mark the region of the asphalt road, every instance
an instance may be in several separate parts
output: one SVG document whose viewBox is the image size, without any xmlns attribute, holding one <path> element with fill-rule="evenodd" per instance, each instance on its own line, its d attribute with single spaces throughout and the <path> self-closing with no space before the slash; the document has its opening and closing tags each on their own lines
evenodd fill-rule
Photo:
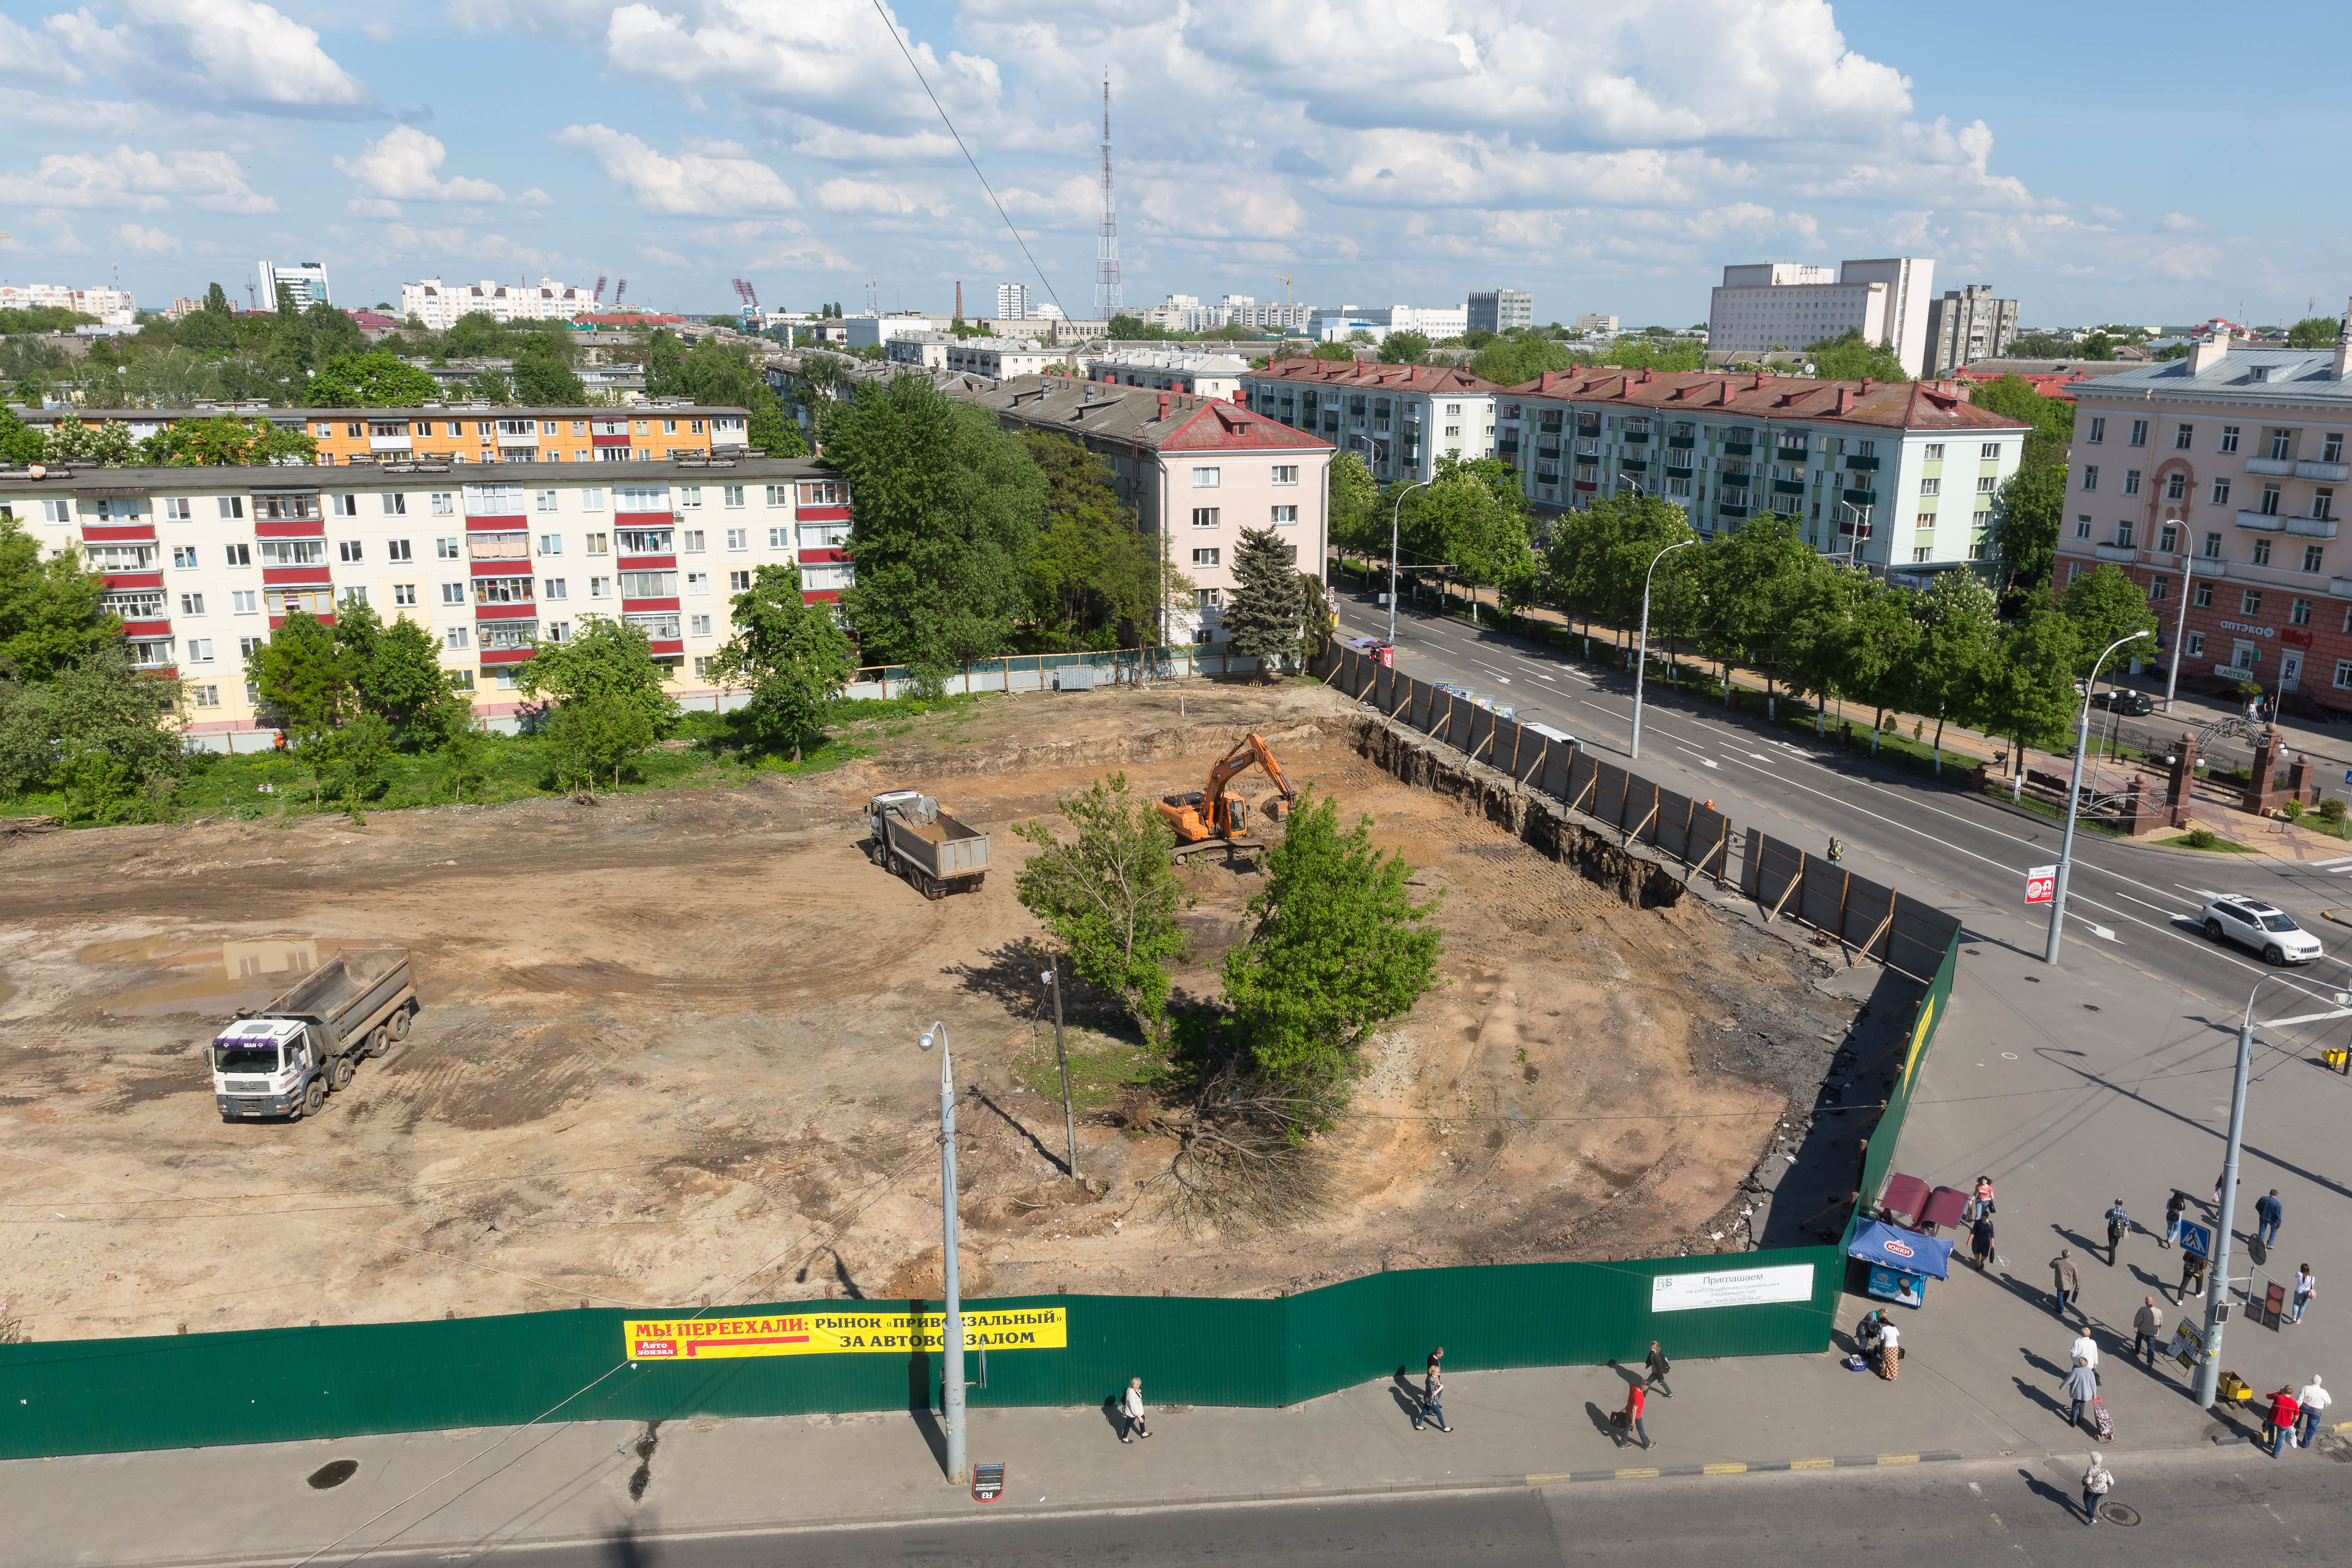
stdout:
<svg viewBox="0 0 2352 1568">
<path fill-rule="evenodd" d="M 1847 845 L 1849 868 L 1930 900 L 1965 919 L 1971 937 L 2037 961 L 2044 949 L 2047 908 L 2023 905 L 2027 868 L 2057 860 L 2061 825 L 1914 776 L 1705 702 L 1683 700 L 1655 676 L 1645 683 L 1641 772 L 1668 787 L 1714 801 L 1738 821 L 1818 853 L 1832 832 Z M 2263 857 L 2189 856 L 2078 832 L 2062 967 L 2112 961 L 2135 968 L 2154 980 L 2240 1005 L 2256 982 L 2277 973 L 2253 953 L 2209 942 L 2198 921 L 2203 901 L 2218 891 L 2267 898 L 2320 935 L 2332 956 L 2284 976 L 2268 994 L 2304 991 L 2264 1016 L 2322 1011 L 2331 989 L 2352 979 L 2352 966 L 2332 955 L 2337 946 L 2352 954 L 2352 931 L 2324 922 L 2320 910 L 2352 896 L 2352 847 L 2335 863 L 2287 863 Z M 1621 763 L 1631 742 L 1632 680 L 1495 632 L 1407 609 L 1399 624 L 1398 668 L 1424 680 L 1450 680 L 1512 703 L 1518 717 L 1562 730 Z M 1386 635 L 1386 611 L 1364 595 L 1340 602 L 1343 635 Z"/>
<path fill-rule="evenodd" d="M 1326 1564 L 1479 1563 L 1482 1568 L 1533 1568 L 1630 1561 L 1704 1568 L 1811 1568 L 1990 1563 L 2289 1563 L 2341 1561 L 2352 1472 L 2319 1449 L 2279 1459 L 2240 1447 L 2143 1458 L 2111 1453 L 2118 1484 L 2110 1497 L 2140 1521 L 2086 1527 L 2079 1508 L 2078 1469 L 2039 1460 L 1952 1462 L 1911 1468 L 1645 1480 L 1326 1501 L 1139 1510 L 1079 1515 L 975 1514 L 960 1521 L 667 1540 L 615 1536 L 601 1542 L 475 1553 L 461 1549 L 359 1558 L 374 1568 L 433 1568 L 516 1560 L 544 1568 L 865 1568 L 878 1564 L 959 1564 L 972 1568 L 1244 1563 L 1318 1568 Z"/>
</svg>

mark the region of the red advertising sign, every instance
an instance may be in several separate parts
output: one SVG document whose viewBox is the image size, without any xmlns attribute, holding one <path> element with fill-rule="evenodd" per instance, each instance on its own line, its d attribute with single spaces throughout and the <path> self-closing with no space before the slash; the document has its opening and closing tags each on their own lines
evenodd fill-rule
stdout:
<svg viewBox="0 0 2352 1568">
<path fill-rule="evenodd" d="M 2053 901 L 2057 867 L 2053 865 L 2030 868 L 2028 873 L 2025 901 L 2029 904 L 2046 904 Z"/>
</svg>

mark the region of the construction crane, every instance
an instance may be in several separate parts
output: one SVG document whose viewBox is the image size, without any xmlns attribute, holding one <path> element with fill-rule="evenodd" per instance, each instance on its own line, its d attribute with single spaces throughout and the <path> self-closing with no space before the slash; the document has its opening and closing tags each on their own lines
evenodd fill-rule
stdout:
<svg viewBox="0 0 2352 1568">
<path fill-rule="evenodd" d="M 1239 793 L 1227 787 L 1234 778 L 1254 764 L 1263 769 L 1279 794 L 1265 805 L 1269 820 L 1279 821 L 1297 797 L 1272 751 L 1255 731 L 1234 743 L 1212 769 L 1203 791 L 1164 795 L 1156 807 L 1178 836 L 1174 858 L 1214 848 L 1257 848 L 1248 839 L 1246 805 Z"/>
<path fill-rule="evenodd" d="M 741 278 L 736 278 L 731 280 L 734 290 L 744 305 L 748 313 L 756 315 L 760 310 L 755 289 L 749 281 Z"/>
<path fill-rule="evenodd" d="M 608 281 L 608 275 L 598 275 L 592 296 L 593 301 L 601 306 L 603 299 L 603 294 Z"/>
</svg>

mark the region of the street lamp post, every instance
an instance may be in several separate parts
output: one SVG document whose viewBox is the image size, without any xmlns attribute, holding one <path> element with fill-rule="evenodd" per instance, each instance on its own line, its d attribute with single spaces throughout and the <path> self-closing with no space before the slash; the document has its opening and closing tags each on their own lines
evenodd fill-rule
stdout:
<svg viewBox="0 0 2352 1568">
<path fill-rule="evenodd" d="M 1407 485 L 1398 492 L 1395 506 L 1392 510 L 1392 523 L 1389 600 L 1389 619 L 1388 640 L 1392 647 L 1396 638 L 1397 617 L 1397 568 L 1400 545 L 1401 510 L 1402 500 L 1411 489 L 1426 486 L 1434 481 L 1424 480 Z"/>
<path fill-rule="evenodd" d="M 2141 630 L 2110 644 L 2099 656 L 2084 686 L 2078 722 L 2078 741 L 2074 761 L 2061 856 L 2057 870 L 2045 947 L 2044 963 L 2053 966 L 2058 963 L 2064 910 L 2068 893 L 2072 847 L 2074 838 L 2084 758 L 2088 742 L 2088 710 L 2099 670 L 2107 657 L 2123 645 L 2153 635 Z"/>
<path fill-rule="evenodd" d="M 1650 612 L 1652 579 L 1658 563 L 1667 552 L 1698 542 L 1694 537 L 1666 546 L 1657 552 L 1645 573 L 1644 586 L 1636 665 L 1636 680 L 1633 715 L 1630 759 L 1638 761 L 1643 708 L 1643 677 L 1645 673 L 1647 626 Z"/>
<path fill-rule="evenodd" d="M 951 1485 L 961 1486 L 967 1479 L 966 1443 L 966 1390 L 963 1357 L 964 1341 L 960 1296 L 956 1200 L 954 1087 L 947 1032 L 944 1024 L 937 1021 L 919 1038 L 925 1050 L 937 1047 L 940 1054 L 940 1105 L 942 1186 L 941 1210 L 943 1240 L 942 1413 L 946 1433 L 948 1479 Z"/>
<path fill-rule="evenodd" d="M 2191 595 L 2191 581 L 2193 577 L 2193 554 L 2185 548 L 2181 553 L 2182 575 L 2180 600 L 2176 617 L 2176 631 L 2169 665 L 2163 710 L 2168 715 L 2172 710 L 2179 666 L 2185 652 L 2185 619 Z M 2179 519 L 2169 520 L 2177 527 Z M 2184 545 L 2189 542 L 2183 536 Z"/>
<path fill-rule="evenodd" d="M 1074 1181 L 1079 1178 L 1075 1137 L 1074 1108 L 1064 1039 L 1064 1015 L 1057 964 L 1040 977 L 1051 986 L 1055 1008 L 1056 1056 L 1065 1113 L 1068 1173 Z"/>
</svg>

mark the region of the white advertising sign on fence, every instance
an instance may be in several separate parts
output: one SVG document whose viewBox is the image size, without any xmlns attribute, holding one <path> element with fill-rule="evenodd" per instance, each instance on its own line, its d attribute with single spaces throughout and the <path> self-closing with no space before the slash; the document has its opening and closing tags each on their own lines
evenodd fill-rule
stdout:
<svg viewBox="0 0 2352 1568">
<path fill-rule="evenodd" d="M 1662 1274 L 1653 1278 L 1652 1312 L 1810 1300 L 1814 1289 L 1814 1265 L 1807 1264 L 1716 1272 Z"/>
</svg>

